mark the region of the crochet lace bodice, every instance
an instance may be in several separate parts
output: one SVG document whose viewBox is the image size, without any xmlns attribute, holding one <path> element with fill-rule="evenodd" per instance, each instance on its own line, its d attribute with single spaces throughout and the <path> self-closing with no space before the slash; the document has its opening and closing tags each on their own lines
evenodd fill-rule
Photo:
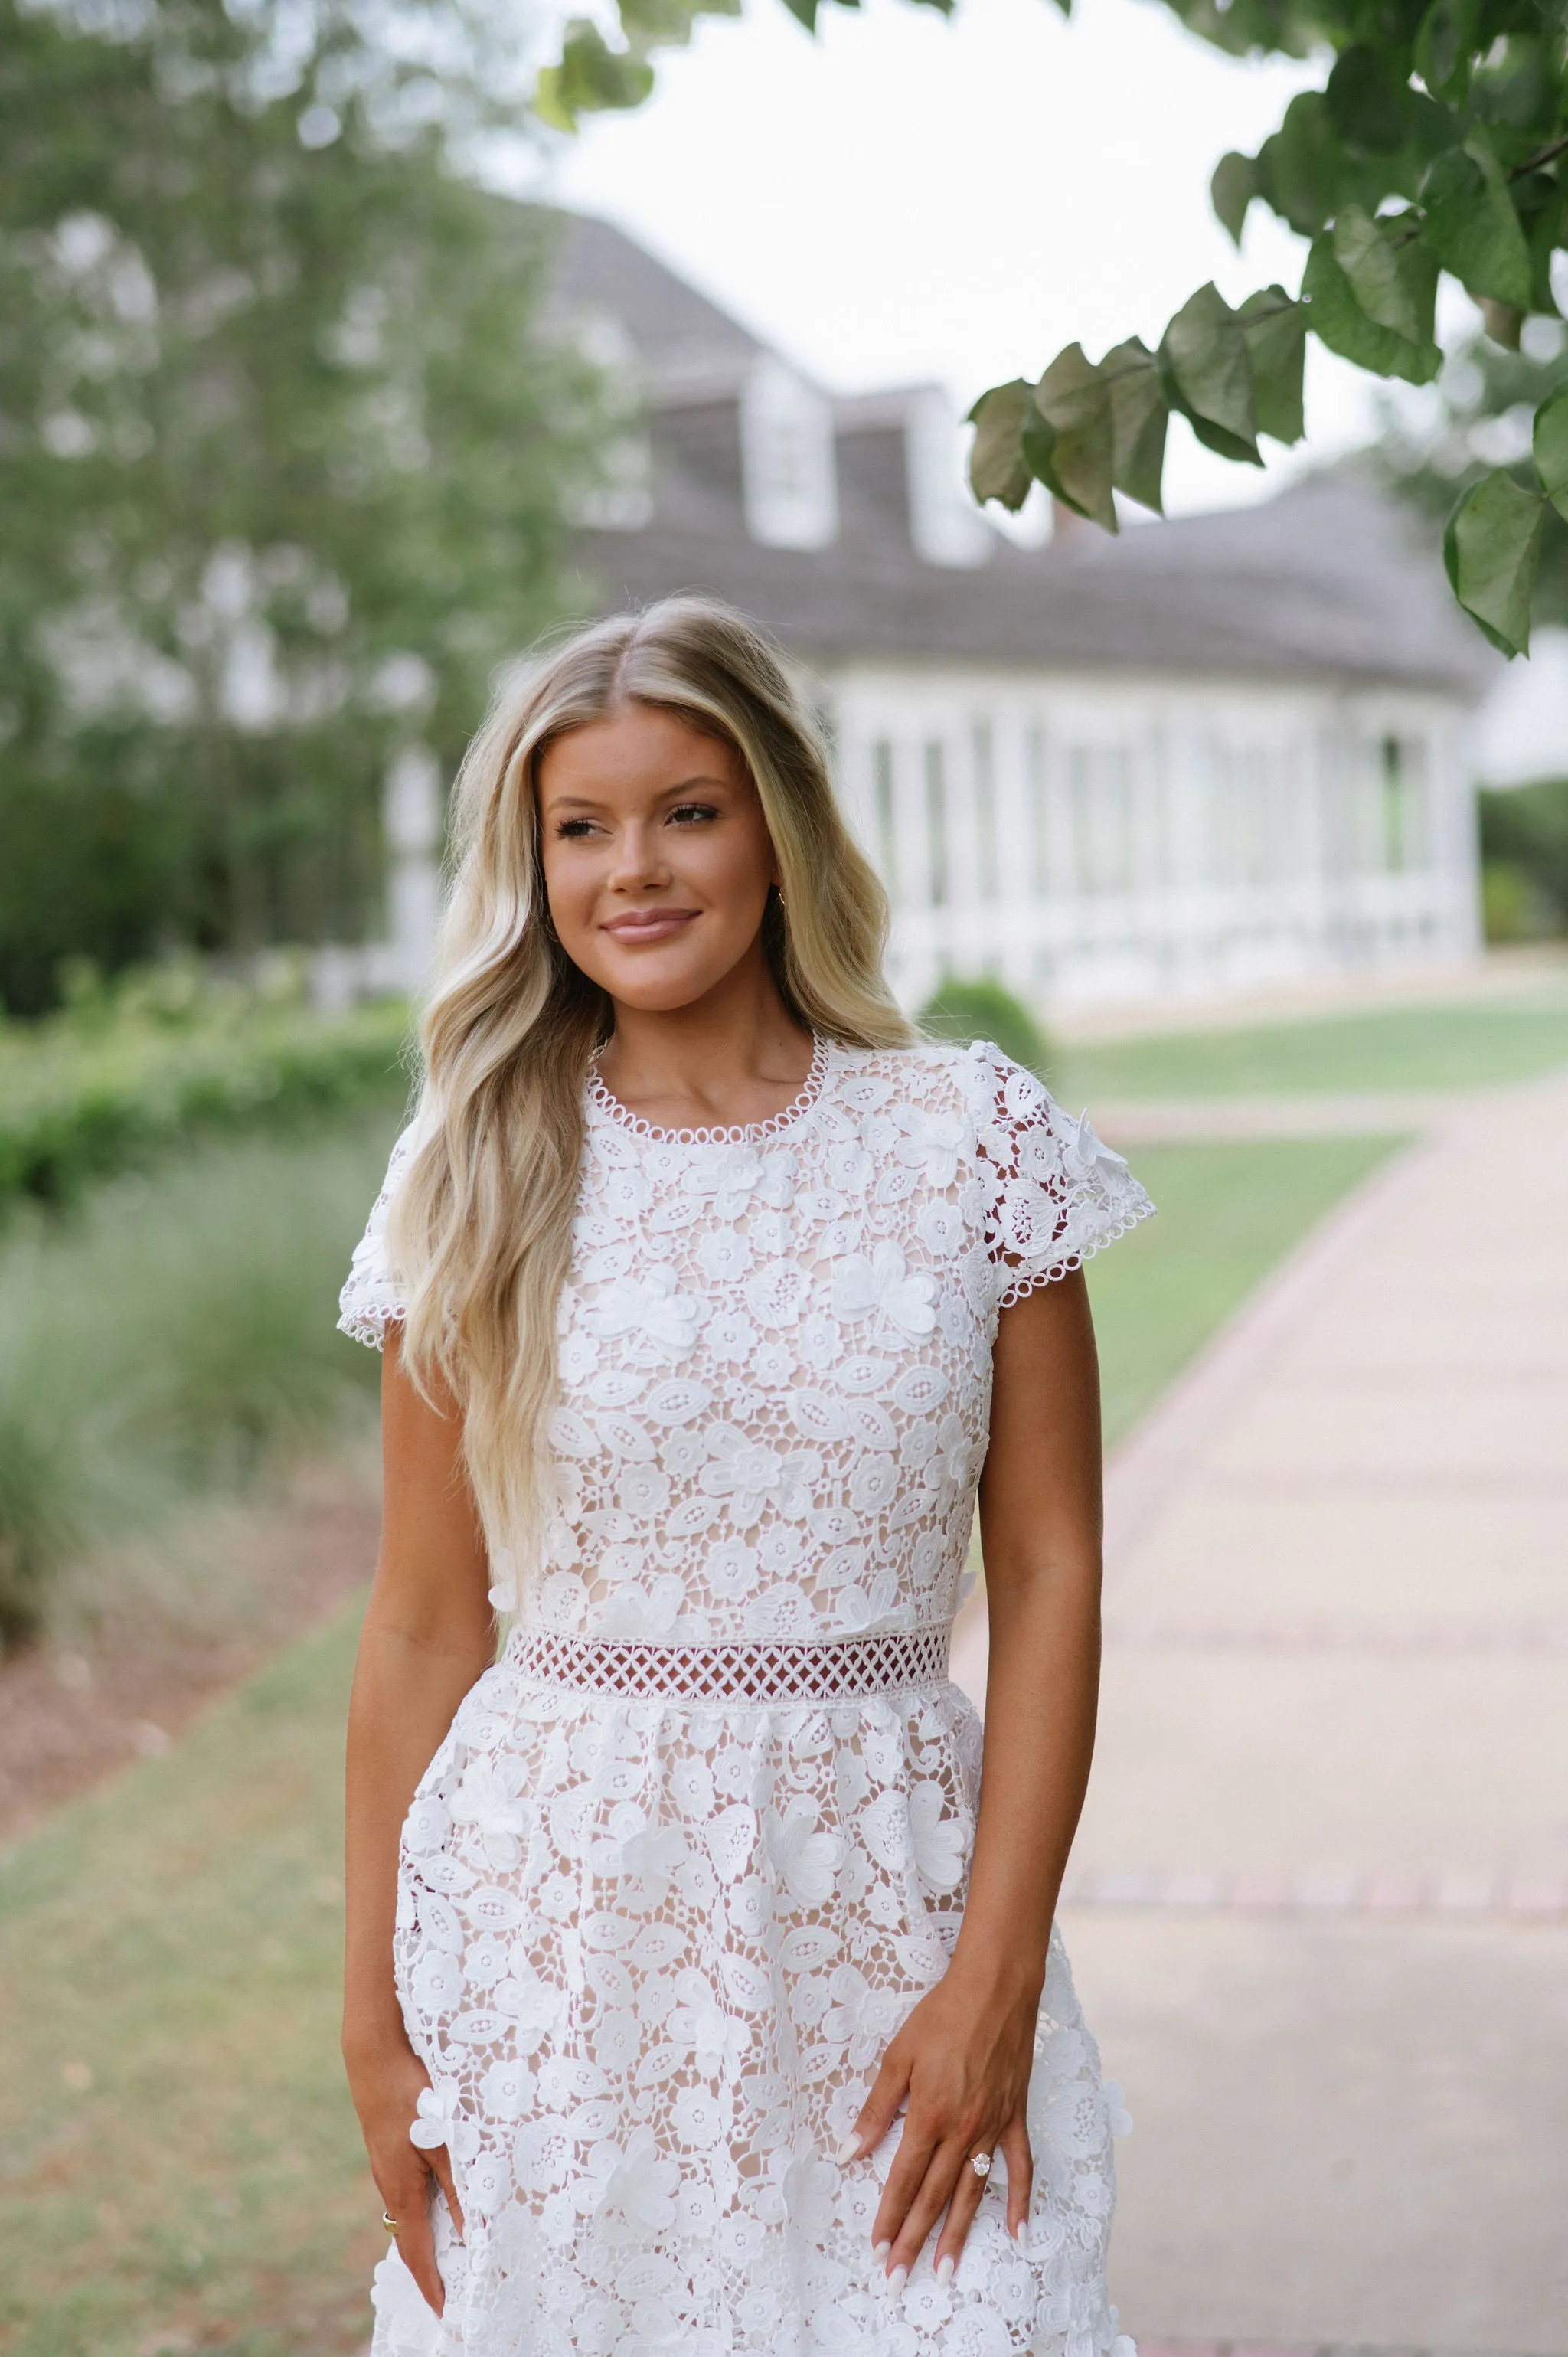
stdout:
<svg viewBox="0 0 1568 2357">
<path fill-rule="evenodd" d="M 559 1393 L 549 1432 L 555 1511 L 517 1587 L 516 1550 L 497 1545 L 499 1603 L 542 1629 L 667 1642 L 828 1637 L 943 1621 L 955 1610 L 989 1421 L 992 1348 L 999 1309 L 1036 1286 L 1064 1274 L 1151 1209 L 1123 1162 L 994 1047 L 849 1052 L 818 1042 L 806 1086 L 788 1111 L 757 1128 L 672 1133 L 650 1128 L 592 1081 L 572 1265 L 558 1308 Z M 374 1341 L 403 1306 L 385 1247 L 386 1206 L 414 1135 L 401 1141 L 341 1300 L 344 1329 Z"/>
</svg>

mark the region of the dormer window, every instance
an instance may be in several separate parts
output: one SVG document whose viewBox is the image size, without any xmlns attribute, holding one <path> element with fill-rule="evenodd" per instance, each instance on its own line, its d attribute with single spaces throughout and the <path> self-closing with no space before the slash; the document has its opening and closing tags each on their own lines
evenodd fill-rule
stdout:
<svg viewBox="0 0 1568 2357">
<path fill-rule="evenodd" d="M 994 547 L 992 531 L 970 492 L 964 478 L 962 447 L 956 420 L 940 388 L 921 387 L 909 394 L 904 427 L 910 538 L 916 554 L 929 565 L 971 569 L 986 564 Z"/>
<path fill-rule="evenodd" d="M 761 355 L 746 374 L 740 404 L 741 449 L 746 528 L 753 540 L 766 546 L 815 551 L 831 544 L 838 532 L 838 511 L 833 422 L 831 403 L 802 378 L 771 355 Z"/>
</svg>

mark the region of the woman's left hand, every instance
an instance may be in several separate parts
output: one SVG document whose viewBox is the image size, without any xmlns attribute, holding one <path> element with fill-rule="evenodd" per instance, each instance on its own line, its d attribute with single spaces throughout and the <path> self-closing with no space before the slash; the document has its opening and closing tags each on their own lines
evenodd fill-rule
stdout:
<svg viewBox="0 0 1568 2357">
<path fill-rule="evenodd" d="M 935 2262 L 940 2279 L 951 2276 L 987 2182 L 972 2167 L 973 2157 L 1002 2154 L 1007 2168 L 1007 2231 L 1016 2236 L 1027 2217 L 1033 2177 L 1025 2106 L 1034 2054 L 1038 1994 L 982 1986 L 955 1959 L 943 1979 L 919 2002 L 888 2046 L 875 2085 L 839 2158 L 846 2164 L 871 2152 L 889 2131 L 901 2107 L 907 2109 L 902 2134 L 873 2227 L 874 2254 L 899 2287 L 945 2211 Z"/>
</svg>

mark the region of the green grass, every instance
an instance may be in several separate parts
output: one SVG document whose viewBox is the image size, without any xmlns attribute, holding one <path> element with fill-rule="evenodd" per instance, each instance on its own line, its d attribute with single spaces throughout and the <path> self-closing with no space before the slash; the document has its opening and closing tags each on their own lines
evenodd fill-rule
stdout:
<svg viewBox="0 0 1568 2357">
<path fill-rule="evenodd" d="M 365 2283 L 383 2237 L 337 2055 L 341 1722 L 353 1635 L 351 1616 L 326 1636 L 296 1646 L 217 1710 L 167 1759 L 138 1766 L 105 1792 L 69 1809 L 0 1868 L 0 2007 L 8 2024 L 0 2086 L 0 2350 L 20 2357 L 138 2357 L 218 2346 L 238 2357 L 323 2357 L 358 2348 L 369 2334 Z"/>
<path fill-rule="evenodd" d="M 1104 1426 L 1108 1446 L 1119 1439 L 1206 1340 L 1301 1235 L 1392 1149 L 1393 1138 L 1355 1137 L 1294 1141 L 1164 1145 L 1135 1150 L 1129 1158 L 1159 1212 L 1089 1265 L 1089 1282 L 1101 1354 Z"/>
<path fill-rule="evenodd" d="M 1442 1006 L 1397 1007 L 1240 1029 L 1184 1033 L 1059 1047 L 1053 1059 L 1050 1078 L 1054 1092 L 1070 1106 L 1128 1098 L 1203 1097 L 1253 1093 L 1444 1089 L 1479 1086 L 1520 1079 L 1568 1061 L 1568 990 L 1541 990 L 1516 999 Z"/>
<path fill-rule="evenodd" d="M 166 1760 L 140 1765 L 99 1796 L 69 1807 L 0 1867 L 0 2010 L 16 2028 L 0 2056 L 0 2350 L 8 2357 L 157 2357 L 158 2351 L 222 2349 L 232 2357 L 336 2357 L 360 2345 L 370 2328 L 365 2284 L 382 2238 L 336 2053 L 341 1727 L 353 1636 L 352 1615 L 325 1636 L 296 1646 L 214 1712 Z M 1294 1237 L 1387 1149 L 1360 1140 L 1160 1147 L 1134 1158 L 1162 1212 L 1090 1269 L 1105 1371 L 1107 1429 L 1117 1435 Z"/>
</svg>

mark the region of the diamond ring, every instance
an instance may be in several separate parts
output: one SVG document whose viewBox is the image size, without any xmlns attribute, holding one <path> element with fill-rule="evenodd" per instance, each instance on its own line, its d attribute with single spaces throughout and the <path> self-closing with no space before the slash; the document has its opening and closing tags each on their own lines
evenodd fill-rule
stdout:
<svg viewBox="0 0 1568 2357">
<path fill-rule="evenodd" d="M 983 2151 L 977 2151 L 971 2156 L 970 2166 L 977 2177 L 983 2179 L 986 2179 L 991 2172 L 993 2165 L 993 2156 Z"/>
</svg>

